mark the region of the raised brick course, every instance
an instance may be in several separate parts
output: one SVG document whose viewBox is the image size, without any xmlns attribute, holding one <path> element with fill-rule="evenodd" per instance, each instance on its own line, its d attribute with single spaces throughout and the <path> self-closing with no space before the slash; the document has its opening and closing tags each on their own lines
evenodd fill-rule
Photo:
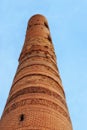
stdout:
<svg viewBox="0 0 87 130">
<path fill-rule="evenodd" d="M 2 115 L 0 122 L 0 130 L 72 130 L 72 126 L 66 102 L 65 95 L 63 88 L 62 83 L 57 66 L 56 60 L 56 56 L 55 54 L 53 45 L 48 24 L 46 18 L 43 16 L 38 14 L 31 17 L 28 23 L 24 45 L 21 53 L 19 59 L 19 64 L 12 85 L 8 98 L 7 102 Z"/>
</svg>

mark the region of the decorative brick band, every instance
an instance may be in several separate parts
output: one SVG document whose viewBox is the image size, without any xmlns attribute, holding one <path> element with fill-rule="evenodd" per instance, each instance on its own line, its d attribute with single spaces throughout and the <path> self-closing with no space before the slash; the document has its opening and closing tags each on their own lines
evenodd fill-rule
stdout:
<svg viewBox="0 0 87 130">
<path fill-rule="evenodd" d="M 44 58 L 42 59 L 47 61 L 47 60 L 57 69 L 58 68 L 56 64 L 52 59 L 47 57 L 46 54 L 40 55 L 39 55 L 38 51 L 36 55 L 31 55 L 27 54 L 25 58 L 22 59 L 24 60 L 21 60 L 19 64 L 21 65 L 24 61 L 28 59 L 34 58 L 38 59 L 36 58 Z M 41 52 L 40 50 L 39 52 Z"/>
<path fill-rule="evenodd" d="M 51 67 L 44 64 L 40 64 L 42 63 L 38 64 L 35 64 L 27 65 L 24 67 L 23 67 L 17 71 L 16 76 L 19 72 L 20 74 L 20 71 L 29 67 L 37 65 L 38 66 L 42 65 L 40 66 L 43 67 L 44 67 L 51 72 L 52 70 L 52 73 L 59 77 L 60 78 L 59 73 L 58 75 L 58 71 L 53 70 Z M 61 80 L 62 79 L 60 79 L 60 80 Z"/>
<path fill-rule="evenodd" d="M 48 76 L 52 78 L 58 82 L 60 84 L 61 84 L 62 87 L 62 82 L 59 75 L 54 73 L 53 72 L 50 68 L 47 67 L 47 68 L 43 66 L 39 65 L 33 65 L 31 66 L 30 66 L 22 70 L 21 73 L 16 74 L 14 78 L 13 83 L 14 84 L 23 77 L 24 77 L 31 74 L 40 74 Z"/>
<path fill-rule="evenodd" d="M 51 59 L 55 64 L 56 62 L 56 57 L 54 60 L 54 56 L 49 54 L 46 50 L 46 52 L 44 51 L 39 50 L 35 50 L 32 52 L 27 52 L 24 54 L 23 55 L 25 56 L 21 56 L 21 58 L 22 62 L 25 58 L 29 56 L 29 57 L 33 56 L 40 56 L 40 55 L 46 58 L 50 58 L 48 59 L 52 58 Z M 35 55 L 34 54 L 35 52 Z M 21 53 L 21 55 L 22 55 L 22 54 Z"/>
<path fill-rule="evenodd" d="M 37 87 L 31 86 L 32 87 L 25 88 L 21 90 L 20 90 L 12 95 L 8 100 L 7 103 L 8 104 L 14 99 L 18 98 L 19 96 L 31 93 L 36 93 L 45 94 L 53 97 L 59 100 L 60 102 L 61 100 L 61 104 L 62 102 L 67 109 L 67 106 L 65 100 L 58 94 L 57 93 L 45 88 L 41 87 Z"/>
<path fill-rule="evenodd" d="M 30 57 L 27 59 L 26 59 L 20 64 L 19 65 L 17 69 L 17 72 L 24 67 L 26 67 L 26 66 L 34 64 L 45 65 L 51 68 L 56 72 L 59 73 L 57 66 L 51 61 L 50 60 L 43 57 L 40 57 L 36 56 L 34 57 Z"/>
<path fill-rule="evenodd" d="M 36 38 L 37 37 L 33 37 L 29 39 L 25 40 L 24 47 L 23 48 L 27 45 L 41 45 L 39 44 L 43 43 L 43 45 L 49 45 L 50 47 L 50 49 L 51 47 L 54 53 L 54 48 L 53 44 L 49 41 L 47 40 L 49 39 L 39 36 Z M 19 59 L 20 62 L 21 58 L 22 53 L 21 53 Z M 56 55 L 55 54 L 55 56 L 56 56 Z"/>
<path fill-rule="evenodd" d="M 47 46 L 45 46 L 41 44 L 37 45 L 38 44 L 34 45 L 28 45 L 30 44 L 26 45 L 23 49 L 22 53 L 25 52 L 40 51 L 38 50 L 43 51 L 49 53 L 50 55 L 54 55 L 54 59 L 56 56 L 54 50 L 51 49 L 49 45 Z"/>
<path fill-rule="evenodd" d="M 24 64 L 22 63 L 31 58 L 39 58 L 39 57 L 44 59 L 42 60 L 46 60 L 46 59 L 50 61 L 51 63 L 49 64 L 52 64 L 56 70 L 58 70 L 59 73 L 59 71 L 56 65 L 55 62 L 52 62 L 54 61 L 49 58 L 47 58 L 43 56 L 38 55 L 34 56 L 28 55 L 22 60 L 21 60 L 19 65 Z"/>
<path fill-rule="evenodd" d="M 26 45 L 32 46 L 30 45 L 41 45 L 42 43 L 43 46 L 46 45 L 50 47 L 54 53 L 55 53 L 53 44 L 46 38 L 39 36 L 37 37 L 33 37 L 29 39 L 26 41 L 25 41 L 23 49 Z M 56 55 L 55 54 L 55 56 L 56 56 Z"/>
<path fill-rule="evenodd" d="M 40 74 L 29 74 L 25 76 L 24 76 L 19 79 L 14 83 L 13 84 L 11 88 L 11 91 L 15 84 L 16 86 L 16 83 L 21 82 L 19 81 L 27 77 L 32 76 L 42 76 L 44 79 L 44 77 L 48 78 L 52 80 L 52 82 L 56 82 L 60 88 L 65 98 L 65 94 L 62 86 L 60 86 L 62 85 L 58 83 L 60 82 L 58 82 L 52 77 L 46 75 Z M 58 87 L 57 88 L 58 90 Z"/>
<path fill-rule="evenodd" d="M 42 105 L 48 108 L 51 108 L 55 110 L 65 117 L 69 122 L 70 120 L 70 118 L 68 114 L 62 107 L 55 103 L 51 101 L 45 99 L 37 98 L 28 98 L 30 99 L 25 99 L 18 102 L 14 103 L 8 108 L 4 111 L 4 116 L 14 110 L 23 106 L 28 105 Z"/>
</svg>

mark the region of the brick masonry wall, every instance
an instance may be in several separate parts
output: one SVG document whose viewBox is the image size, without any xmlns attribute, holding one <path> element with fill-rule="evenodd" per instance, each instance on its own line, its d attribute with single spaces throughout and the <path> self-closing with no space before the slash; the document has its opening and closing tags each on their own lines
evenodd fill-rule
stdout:
<svg viewBox="0 0 87 130">
<path fill-rule="evenodd" d="M 72 130 L 72 126 L 66 102 L 65 95 L 59 73 L 56 62 L 56 57 L 53 46 L 49 28 L 47 21 L 45 17 L 41 15 L 35 15 L 29 20 L 25 39 L 23 48 L 19 58 L 19 64 L 13 82 L 8 98 L 6 105 L 4 109 L 0 123 L 0 130 Z"/>
</svg>

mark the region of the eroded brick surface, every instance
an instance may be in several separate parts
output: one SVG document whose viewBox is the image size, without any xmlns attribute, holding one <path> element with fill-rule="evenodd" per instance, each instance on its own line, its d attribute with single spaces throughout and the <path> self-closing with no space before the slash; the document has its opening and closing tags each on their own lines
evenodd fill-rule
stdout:
<svg viewBox="0 0 87 130">
<path fill-rule="evenodd" d="M 53 46 L 49 28 L 47 21 L 45 17 L 41 15 L 35 15 L 29 20 L 24 44 L 22 51 L 19 58 L 19 64 L 12 85 L 8 98 L 6 105 L 1 118 L 0 125 L 0 130 L 72 130 L 72 126 L 67 106 L 64 92 L 61 80 L 57 66 L 56 59 L 56 57 Z"/>
</svg>

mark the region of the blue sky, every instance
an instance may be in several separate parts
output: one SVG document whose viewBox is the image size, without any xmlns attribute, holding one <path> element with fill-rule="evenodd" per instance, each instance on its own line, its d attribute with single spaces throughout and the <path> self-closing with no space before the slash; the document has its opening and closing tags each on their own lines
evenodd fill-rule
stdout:
<svg viewBox="0 0 87 130">
<path fill-rule="evenodd" d="M 18 61 L 19 55 L 23 46 L 26 32 L 27 24 L 28 21 L 31 16 L 38 13 L 45 15 L 48 20 L 48 21 L 50 28 L 51 34 L 55 49 L 56 53 L 58 66 L 62 80 L 64 88 L 66 95 L 67 102 L 74 130 L 87 130 L 87 76 L 87 24 L 87 0 L 60 0 L 62 1 L 56 0 L 4 0 L 0 0 L 0 115 L 1 115 L 5 105 L 6 100 L 8 96 L 9 91 L 18 65 Z"/>
</svg>

